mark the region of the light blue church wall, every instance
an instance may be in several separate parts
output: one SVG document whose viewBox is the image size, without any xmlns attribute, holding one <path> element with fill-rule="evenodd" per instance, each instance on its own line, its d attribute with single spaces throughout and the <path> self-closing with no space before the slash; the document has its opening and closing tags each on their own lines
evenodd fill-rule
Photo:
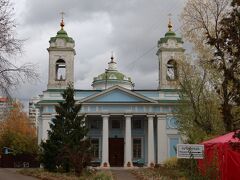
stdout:
<svg viewBox="0 0 240 180">
<path fill-rule="evenodd" d="M 97 97 L 91 100 L 93 102 L 143 102 L 144 100 L 135 96 L 131 95 L 119 90 L 115 90 L 108 93 L 107 93 L 99 97 Z"/>
<path fill-rule="evenodd" d="M 134 91 L 137 93 L 152 99 L 157 100 L 159 99 L 159 92 L 157 91 Z"/>
<path fill-rule="evenodd" d="M 82 90 L 84 91 L 79 90 L 75 90 L 75 99 L 80 100 L 84 98 L 88 97 L 95 94 L 99 93 L 101 91 L 89 90 L 84 90 L 86 91 Z"/>
</svg>

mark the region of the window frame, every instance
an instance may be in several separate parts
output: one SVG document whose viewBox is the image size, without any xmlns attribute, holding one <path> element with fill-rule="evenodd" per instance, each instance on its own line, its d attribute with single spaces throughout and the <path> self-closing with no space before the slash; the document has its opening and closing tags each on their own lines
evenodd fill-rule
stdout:
<svg viewBox="0 0 240 180">
<path fill-rule="evenodd" d="M 133 137 L 132 140 L 132 158 L 133 160 L 142 159 L 143 157 L 143 137 Z M 140 154 L 141 152 L 140 157 L 134 157 L 134 140 L 140 140 L 141 144 L 140 145 Z"/>
<path fill-rule="evenodd" d="M 99 130 L 100 128 L 100 120 L 98 119 L 91 119 L 90 122 L 89 129 L 94 130 Z M 93 127 L 93 125 L 95 122 L 96 127 Z"/>
<path fill-rule="evenodd" d="M 93 150 L 92 155 L 93 159 L 100 159 L 100 138 L 94 137 L 93 137 L 90 139 L 92 147 L 94 146 L 93 145 L 92 141 L 94 140 L 97 140 L 98 144 L 98 148 L 96 152 L 97 154 L 97 156 L 95 156 L 95 152 Z M 93 149 L 94 149 L 95 148 L 93 148 Z"/>
<path fill-rule="evenodd" d="M 132 122 L 132 129 L 136 130 L 139 129 L 143 129 L 143 121 L 140 119 L 133 119 Z M 134 126 L 138 123 L 135 123 L 136 121 L 140 122 L 140 127 Z"/>
<path fill-rule="evenodd" d="M 66 64 L 65 60 L 61 59 L 58 59 L 55 64 L 56 72 L 55 71 L 56 75 L 55 73 L 55 79 L 58 81 L 65 81 L 66 79 L 66 74 L 67 76 L 66 72 L 67 74 L 66 68 Z M 59 75 L 60 72 L 58 71 L 62 69 L 63 71 L 64 69 L 64 77 L 61 78 L 63 79 L 59 78 L 62 76 L 58 77 L 60 74 Z"/>
</svg>

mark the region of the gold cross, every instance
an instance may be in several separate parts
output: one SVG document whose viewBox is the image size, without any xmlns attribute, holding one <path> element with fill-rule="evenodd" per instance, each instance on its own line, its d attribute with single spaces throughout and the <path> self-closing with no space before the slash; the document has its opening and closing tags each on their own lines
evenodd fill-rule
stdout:
<svg viewBox="0 0 240 180">
<path fill-rule="evenodd" d="M 169 31 L 172 31 L 172 26 L 173 28 L 172 24 L 171 19 L 172 14 L 170 13 L 167 15 L 169 16 L 169 20 L 168 27 Z"/>
<path fill-rule="evenodd" d="M 64 21 L 64 14 L 66 13 L 62 12 L 60 13 L 62 17 L 62 19 L 60 24 L 62 31 L 64 26 L 65 25 L 63 19 Z"/>
<path fill-rule="evenodd" d="M 111 61 L 112 63 L 114 59 L 113 55 L 113 51 L 111 51 Z"/>
<path fill-rule="evenodd" d="M 64 19 L 65 12 L 64 14 L 64 12 L 60 12 L 62 20 Z"/>
<path fill-rule="evenodd" d="M 170 12 L 168 15 L 169 19 L 171 19 L 172 14 Z"/>
</svg>

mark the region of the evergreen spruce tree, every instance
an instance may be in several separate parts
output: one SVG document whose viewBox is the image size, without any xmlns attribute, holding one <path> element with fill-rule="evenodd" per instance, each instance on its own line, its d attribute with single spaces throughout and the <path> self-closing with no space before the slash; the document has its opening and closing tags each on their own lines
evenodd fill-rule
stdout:
<svg viewBox="0 0 240 180">
<path fill-rule="evenodd" d="M 90 140 L 85 136 L 87 136 L 88 130 L 85 125 L 84 118 L 83 116 L 79 116 L 78 114 L 81 108 L 81 105 L 76 103 L 74 99 L 74 92 L 73 85 L 69 84 L 66 90 L 62 94 L 64 101 L 59 103 L 55 108 L 57 114 L 50 125 L 51 130 L 48 131 L 48 140 L 42 143 L 42 161 L 46 169 L 50 171 L 55 171 L 58 166 L 62 166 L 65 171 L 69 171 L 69 168 L 74 168 L 76 174 L 80 175 L 82 171 L 86 166 L 90 160 L 91 148 Z"/>
</svg>

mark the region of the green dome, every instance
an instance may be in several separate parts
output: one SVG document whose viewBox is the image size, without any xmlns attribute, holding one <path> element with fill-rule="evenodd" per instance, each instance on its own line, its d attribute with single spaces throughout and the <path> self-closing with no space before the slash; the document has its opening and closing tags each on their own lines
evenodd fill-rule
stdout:
<svg viewBox="0 0 240 180">
<path fill-rule="evenodd" d="M 74 40 L 70 37 L 68 35 L 66 31 L 62 28 L 62 29 L 58 31 L 56 36 L 55 37 L 51 37 L 49 42 L 52 43 L 50 42 L 55 42 L 57 38 L 60 38 L 66 40 L 67 42 L 74 43 Z"/>
<path fill-rule="evenodd" d="M 118 81 L 130 81 L 131 83 L 131 78 L 126 76 L 123 74 L 117 71 L 106 71 L 106 72 L 101 74 L 96 77 L 94 77 L 94 82 L 97 81 L 103 81 L 107 79 L 107 80 Z"/>
<path fill-rule="evenodd" d="M 167 43 L 169 39 L 173 39 L 174 40 L 178 42 L 176 43 L 183 43 L 183 41 L 181 37 L 177 37 L 176 33 L 172 30 L 173 26 L 171 22 L 171 19 L 169 19 L 168 27 L 168 31 L 164 34 L 166 35 L 158 41 L 158 45 L 165 43 Z"/>
<path fill-rule="evenodd" d="M 170 30 L 166 33 L 165 32 L 165 37 L 161 38 L 160 39 L 158 42 L 158 44 L 167 43 L 168 39 L 172 39 L 177 41 L 179 43 L 183 43 L 183 41 L 181 37 L 177 37 L 175 32 Z"/>
<path fill-rule="evenodd" d="M 134 87 L 134 83 L 132 83 L 131 78 L 125 75 L 117 70 L 116 62 L 114 62 L 114 59 L 112 55 L 111 60 L 108 64 L 108 69 L 105 69 L 105 72 L 99 75 L 93 79 L 92 85 L 94 89 L 102 89 L 114 86 L 115 85 L 121 86 L 128 89 L 132 89 Z"/>
<path fill-rule="evenodd" d="M 67 32 L 63 29 L 62 29 L 58 31 L 56 37 L 68 37 Z"/>
<path fill-rule="evenodd" d="M 171 37 L 169 36 L 174 37 L 176 36 L 176 33 L 172 31 L 168 31 L 165 35 L 165 37 Z"/>
</svg>

